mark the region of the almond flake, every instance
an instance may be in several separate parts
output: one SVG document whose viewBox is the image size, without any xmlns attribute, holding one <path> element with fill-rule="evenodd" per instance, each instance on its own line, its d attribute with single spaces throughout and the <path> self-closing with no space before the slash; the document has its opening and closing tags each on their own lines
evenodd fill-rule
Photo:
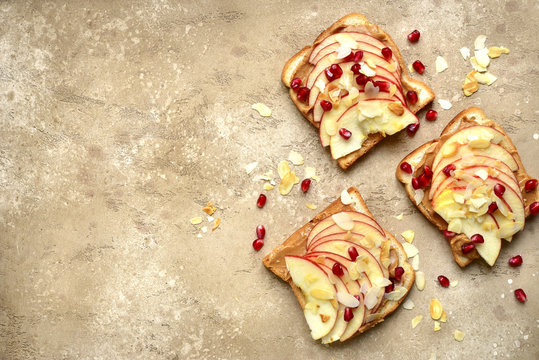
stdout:
<svg viewBox="0 0 539 360">
<path fill-rule="evenodd" d="M 285 195 L 289 194 L 292 189 L 294 184 L 295 184 L 296 176 L 294 172 L 290 171 L 285 175 L 280 184 L 279 188 L 281 195 Z"/>
<path fill-rule="evenodd" d="M 316 170 L 315 168 L 306 166 L 305 169 L 305 178 L 308 179 L 312 179 L 318 181 L 317 178 L 318 178 L 316 175 Z"/>
<path fill-rule="evenodd" d="M 274 189 L 274 185 L 273 185 L 270 183 L 264 183 L 263 188 L 265 190 L 269 191 Z"/>
<path fill-rule="evenodd" d="M 447 315 L 445 311 L 443 311 L 441 316 L 440 318 L 440 322 L 445 323 L 447 322 Z"/>
<path fill-rule="evenodd" d="M 340 200 L 341 199 L 342 204 L 347 205 L 352 204 L 353 200 L 351 196 L 346 189 L 341 192 Z"/>
<path fill-rule="evenodd" d="M 474 42 L 474 46 L 475 50 L 479 50 L 485 48 L 486 36 L 487 35 L 478 35 L 475 40 Z"/>
<path fill-rule="evenodd" d="M 401 213 L 398 215 L 394 217 L 398 220 L 402 220 L 403 218 L 403 213 Z"/>
<path fill-rule="evenodd" d="M 488 56 L 491 58 L 497 58 L 501 56 L 501 54 L 509 54 L 509 49 L 502 47 L 490 47 L 488 51 Z"/>
<path fill-rule="evenodd" d="M 479 66 L 485 68 L 485 71 L 488 66 L 489 66 L 490 62 L 490 58 L 488 55 L 488 51 L 486 48 L 482 48 L 484 49 L 474 51 L 475 58 Z"/>
<path fill-rule="evenodd" d="M 450 282 L 450 286 L 454 288 L 455 287 L 458 285 L 458 280 L 453 280 L 451 281 Z"/>
<path fill-rule="evenodd" d="M 411 263 L 412 267 L 415 271 L 419 270 L 419 253 L 412 258 L 412 259 Z"/>
<path fill-rule="evenodd" d="M 367 309 L 370 310 L 374 308 L 374 306 L 376 306 L 378 302 L 378 297 L 380 293 L 380 291 L 383 291 L 383 289 L 376 287 L 370 287 L 365 296 L 364 303 Z"/>
<path fill-rule="evenodd" d="M 286 160 L 282 160 L 278 165 L 278 173 L 280 178 L 282 179 L 290 172 L 290 168 L 289 164 Z"/>
<path fill-rule="evenodd" d="M 202 232 L 205 233 L 209 230 L 208 229 L 207 226 L 203 226 L 201 229 Z"/>
<path fill-rule="evenodd" d="M 357 299 L 349 293 L 345 292 L 338 292 L 336 293 L 337 299 L 337 301 L 347 307 L 354 308 L 358 307 L 360 303 L 358 299 Z"/>
<path fill-rule="evenodd" d="M 430 306 L 430 314 L 433 320 L 439 320 L 441 317 L 443 310 L 443 308 L 441 302 L 437 299 L 431 299 Z"/>
<path fill-rule="evenodd" d="M 414 239 L 415 233 L 413 230 L 407 230 L 403 232 L 402 231 L 401 235 L 406 242 L 411 243 L 412 243 Z"/>
<path fill-rule="evenodd" d="M 410 299 L 407 299 L 402 305 L 403 308 L 408 310 L 412 310 L 415 306 L 414 302 Z"/>
<path fill-rule="evenodd" d="M 375 98 L 378 96 L 379 92 L 379 87 L 375 86 L 374 85 L 372 81 L 368 81 L 365 85 L 364 89 L 364 93 L 366 98 Z"/>
<path fill-rule="evenodd" d="M 496 81 L 497 79 L 497 77 L 492 74 L 488 72 L 484 72 L 486 73 L 478 73 L 474 74 L 474 78 L 476 79 L 478 83 L 483 84 L 490 85 Z"/>
<path fill-rule="evenodd" d="M 391 301 L 399 301 L 402 297 L 406 295 L 407 291 L 407 288 L 405 287 L 400 286 L 396 286 L 394 290 L 391 292 L 384 295 L 386 299 L 390 300 Z"/>
<path fill-rule="evenodd" d="M 246 165 L 245 165 L 244 169 L 246 170 L 247 174 L 249 174 L 257 167 L 258 163 L 258 162 L 254 161 L 256 162 L 252 162 Z"/>
<path fill-rule="evenodd" d="M 342 212 L 332 215 L 332 219 L 334 220 L 337 225 L 337 226 L 346 231 L 351 230 L 352 230 L 354 226 L 354 222 L 350 216 L 350 215 L 344 212 Z"/>
<path fill-rule="evenodd" d="M 412 244 L 405 242 L 406 243 L 401 243 L 406 253 L 408 258 L 413 257 L 418 254 L 418 249 Z"/>
<path fill-rule="evenodd" d="M 330 290 L 318 287 L 319 288 L 314 288 L 310 290 L 310 295 L 315 298 L 321 300 L 329 300 L 334 298 L 334 292 Z"/>
<path fill-rule="evenodd" d="M 306 204 L 306 208 L 307 207 L 312 210 L 318 209 L 317 208 L 317 206 L 313 204 Z"/>
<path fill-rule="evenodd" d="M 422 201 L 424 197 L 425 192 L 421 189 L 416 189 L 414 195 L 414 200 L 416 204 L 420 204 Z"/>
<path fill-rule="evenodd" d="M 438 73 L 445 71 L 448 67 L 447 61 L 442 57 L 441 56 L 437 56 L 435 64 L 437 74 Z"/>
<path fill-rule="evenodd" d="M 460 342 L 463 341 L 464 337 L 465 337 L 465 333 L 460 331 L 461 330 L 455 330 L 454 333 L 454 338 L 455 340 Z"/>
<path fill-rule="evenodd" d="M 415 70 L 412 65 L 413 64 L 409 64 L 408 67 L 408 69 L 410 73 L 411 74 L 415 72 Z"/>
<path fill-rule="evenodd" d="M 392 102 L 388 104 L 388 109 L 393 113 L 398 116 L 402 116 L 404 113 L 404 108 L 400 102 Z"/>
<path fill-rule="evenodd" d="M 288 158 L 288 160 L 292 162 L 292 164 L 296 165 L 296 166 L 305 164 L 304 163 L 304 160 L 302 156 L 297 152 L 292 150 L 293 151 L 290 151 Z"/>
<path fill-rule="evenodd" d="M 465 61 L 466 60 L 470 57 L 471 52 L 470 49 L 466 47 L 462 47 L 460 50 L 460 52 Z"/>
<path fill-rule="evenodd" d="M 366 63 L 362 62 L 360 63 L 361 67 L 360 72 L 368 77 L 373 77 L 376 75 L 376 71 L 372 68 Z"/>
<path fill-rule="evenodd" d="M 434 330 L 435 332 L 441 330 L 441 327 L 440 322 L 436 321 L 434 321 Z"/>
<path fill-rule="evenodd" d="M 448 100 L 440 99 L 438 99 L 438 101 L 443 110 L 444 109 L 447 110 L 451 109 L 452 105 Z"/>
<path fill-rule="evenodd" d="M 336 59 L 342 59 L 351 54 L 351 50 L 352 49 L 344 45 L 342 45 L 336 50 L 337 54 Z"/>
<path fill-rule="evenodd" d="M 214 225 L 211 230 L 213 231 L 217 229 L 219 226 L 221 222 L 221 220 L 222 219 L 219 218 L 215 219 Z"/>
<path fill-rule="evenodd" d="M 474 69 L 475 70 L 479 72 L 486 72 L 487 70 L 488 69 L 480 65 L 479 64 L 475 56 L 470 58 L 470 62 L 472 66 Z"/>
<path fill-rule="evenodd" d="M 272 113 L 271 109 L 264 104 L 262 103 L 256 103 L 252 105 L 252 109 L 256 110 L 260 115 L 264 117 L 268 117 L 272 115 Z"/>
<path fill-rule="evenodd" d="M 417 271 L 415 275 L 415 283 L 418 290 L 422 291 L 425 287 L 426 283 L 424 273 L 420 271 Z"/>
<path fill-rule="evenodd" d="M 422 315 L 419 315 L 415 317 L 412 320 L 412 327 L 414 330 L 421 321 L 422 321 L 423 317 Z"/>
<path fill-rule="evenodd" d="M 208 202 L 206 206 L 202 209 L 205 213 L 209 215 L 213 215 L 213 213 L 218 209 L 210 202 Z"/>
<path fill-rule="evenodd" d="M 397 89 L 396 85 L 393 84 L 390 86 L 389 95 L 390 98 L 394 96 L 397 90 Z"/>
<path fill-rule="evenodd" d="M 195 217 L 190 220 L 191 224 L 196 225 L 200 224 L 201 222 L 202 224 L 202 217 L 198 216 L 199 217 Z"/>
</svg>

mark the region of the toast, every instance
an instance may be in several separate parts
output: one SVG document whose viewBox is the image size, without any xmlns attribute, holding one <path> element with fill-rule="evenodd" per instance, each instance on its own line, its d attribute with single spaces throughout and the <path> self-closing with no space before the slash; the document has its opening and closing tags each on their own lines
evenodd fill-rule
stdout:
<svg viewBox="0 0 539 360">
<path fill-rule="evenodd" d="M 507 134 L 497 123 L 487 118 L 481 109 L 473 107 L 459 113 L 443 130 L 440 137 L 421 146 L 405 157 L 398 165 L 395 176 L 404 184 L 407 195 L 429 221 L 442 231 L 450 246 L 455 260 L 461 267 L 465 267 L 475 259 L 481 257 L 491 266 L 496 262 L 502 238 L 511 241 L 513 235 L 523 228 L 525 218 L 530 215 L 530 206 L 537 209 L 539 196 L 536 182 L 526 171 L 516 148 Z"/>
<path fill-rule="evenodd" d="M 398 307 L 408 293 L 414 283 L 415 275 L 413 268 L 407 261 L 407 256 L 403 247 L 391 234 L 384 230 L 377 224 L 358 191 L 352 187 L 309 222 L 295 232 L 285 241 L 270 252 L 263 260 L 264 265 L 272 272 L 290 285 L 305 315 L 314 339 L 322 339 L 322 343 L 330 343 L 338 340 L 343 341 L 358 335 L 381 322 Z M 341 281 L 341 290 L 346 288 L 349 294 L 357 296 L 356 308 L 346 310 L 347 302 L 354 299 L 344 297 L 337 291 L 337 297 L 332 298 L 321 296 L 329 302 L 319 303 L 312 299 L 314 290 L 307 291 L 298 280 L 297 269 L 292 267 L 290 259 L 296 262 L 305 262 L 315 270 L 306 276 L 312 281 L 317 272 L 322 274 L 320 269 L 325 268 L 325 275 L 320 276 L 331 281 L 338 290 Z M 327 306 L 330 312 L 338 313 L 331 331 L 320 332 L 313 323 L 321 320 L 308 318 L 319 316 L 324 321 L 324 311 Z M 333 221 L 335 214 L 353 214 L 362 221 L 354 221 L 353 229 L 346 232 Z M 345 320 L 347 310 L 355 315 L 354 319 Z M 337 262 L 343 266 L 336 272 L 334 268 Z M 365 268 L 355 266 L 355 264 L 372 264 Z M 341 250 L 334 252 L 330 251 L 332 245 Z M 350 252 L 352 247 L 358 250 Z M 382 243 L 376 245 L 380 238 Z M 393 288 L 392 292 L 384 293 Z M 388 284 L 391 288 L 385 289 Z M 373 296 L 378 296 L 375 301 Z"/>
<path fill-rule="evenodd" d="M 342 169 L 346 169 L 383 139 L 387 135 L 391 135 L 418 121 L 415 114 L 434 99 L 434 92 L 423 82 L 411 78 L 399 50 L 391 37 L 376 25 L 371 23 L 362 14 L 352 13 L 340 19 L 319 35 L 311 46 L 306 46 L 285 63 L 282 73 L 282 82 L 290 89 L 289 93 L 292 100 L 303 115 L 319 132 L 322 146 L 331 146 L 332 155 Z M 341 115 L 354 106 L 362 118 L 350 124 L 354 129 L 340 136 L 337 132 L 341 126 L 332 123 L 337 121 L 344 123 Z M 380 50 L 385 47 L 391 50 L 385 59 Z M 408 98 L 408 91 L 416 92 L 417 100 Z M 359 110 L 361 104 L 368 104 L 371 108 L 366 111 Z M 377 113 L 372 113 L 373 103 L 382 109 Z M 331 71 L 332 64 L 338 64 L 337 73 Z M 362 69 L 354 69 L 352 64 L 359 64 Z M 322 101 L 328 101 L 323 108 Z M 360 121 L 366 117 L 369 121 Z M 391 112 L 387 111 L 386 107 L 391 108 Z M 356 98 L 359 105 L 355 106 Z M 380 117 L 385 118 L 381 123 Z"/>
</svg>

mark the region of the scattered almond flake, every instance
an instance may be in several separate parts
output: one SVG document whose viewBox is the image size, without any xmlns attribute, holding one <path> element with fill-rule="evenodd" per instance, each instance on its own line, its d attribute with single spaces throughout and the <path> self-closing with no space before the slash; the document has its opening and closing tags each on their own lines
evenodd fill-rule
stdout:
<svg viewBox="0 0 539 360">
<path fill-rule="evenodd" d="M 347 205 L 351 204 L 353 201 L 352 197 L 351 196 L 346 189 L 341 192 L 340 200 L 341 199 L 342 204 Z"/>
<path fill-rule="evenodd" d="M 394 217 L 398 220 L 402 220 L 403 218 L 403 213 L 401 213 L 398 215 Z"/>
<path fill-rule="evenodd" d="M 448 66 L 447 62 L 443 57 L 439 56 L 437 56 L 435 64 L 436 70 L 437 74 L 438 73 L 442 72 L 448 68 Z"/>
<path fill-rule="evenodd" d="M 479 50 L 485 48 L 486 36 L 487 35 L 478 35 L 475 40 L 474 42 L 474 46 L 475 50 Z"/>
<path fill-rule="evenodd" d="M 219 226 L 221 222 L 221 220 L 222 219 L 218 218 L 217 219 L 216 218 L 213 226 L 211 230 L 213 231 L 217 229 Z"/>
<path fill-rule="evenodd" d="M 415 70 L 412 65 L 413 64 L 409 64 L 408 67 L 408 69 L 410 73 L 411 74 L 415 72 Z"/>
<path fill-rule="evenodd" d="M 392 84 L 390 87 L 389 93 L 389 97 L 392 98 L 394 96 L 398 89 L 396 86 L 397 85 Z"/>
<path fill-rule="evenodd" d="M 460 52 L 465 61 L 466 60 L 470 57 L 471 52 L 470 49 L 466 47 L 462 47 L 460 50 Z"/>
<path fill-rule="evenodd" d="M 199 217 L 195 217 L 190 220 L 191 224 L 196 225 L 200 224 L 201 222 L 202 224 L 202 217 L 198 216 Z"/>
<path fill-rule="evenodd" d="M 288 158 L 288 160 L 292 162 L 292 164 L 296 165 L 302 165 L 304 164 L 304 160 L 302 156 L 297 152 L 292 150 L 293 151 L 290 151 Z"/>
<path fill-rule="evenodd" d="M 289 164 L 286 160 L 282 160 L 278 165 L 278 173 L 280 178 L 282 179 L 290 172 L 290 168 Z"/>
<path fill-rule="evenodd" d="M 376 75 L 376 71 L 371 68 L 367 63 L 361 62 L 360 63 L 361 67 L 360 72 L 368 77 L 372 77 Z"/>
<path fill-rule="evenodd" d="M 403 232 L 402 231 L 401 235 L 406 242 L 411 243 L 412 243 L 414 239 L 415 233 L 413 230 L 407 230 Z"/>
<path fill-rule="evenodd" d="M 441 302 L 437 299 L 431 299 L 430 306 L 430 314 L 432 319 L 435 320 L 439 320 L 441 317 L 443 310 L 443 308 Z"/>
<path fill-rule="evenodd" d="M 472 65 L 473 69 L 479 72 L 486 72 L 487 70 L 488 69 L 480 65 L 479 64 L 475 56 L 470 58 L 470 62 Z"/>
<path fill-rule="evenodd" d="M 455 287 L 458 285 L 458 280 L 453 280 L 451 281 L 450 282 L 450 286 L 454 288 Z"/>
<path fill-rule="evenodd" d="M 443 109 L 447 110 L 451 109 L 452 105 L 448 100 L 440 99 L 438 99 L 438 102 L 442 108 Z"/>
<path fill-rule="evenodd" d="M 403 243 L 401 243 L 406 253 L 408 258 L 413 257 L 418 254 L 418 249 L 412 244 L 405 242 Z"/>
<path fill-rule="evenodd" d="M 419 291 L 421 291 L 425 288 L 426 282 L 424 273 L 420 271 L 417 271 L 415 275 L 415 284 Z"/>
<path fill-rule="evenodd" d="M 274 185 L 273 185 L 270 183 L 264 183 L 263 188 L 265 190 L 269 191 L 273 189 L 274 189 Z"/>
<path fill-rule="evenodd" d="M 488 56 L 491 58 L 497 58 L 501 56 L 503 54 L 509 54 L 509 49 L 502 47 L 490 47 L 488 51 Z"/>
<path fill-rule="evenodd" d="M 202 210 L 209 215 L 213 215 L 213 213 L 218 209 L 210 202 L 208 202 L 206 206 Z"/>
<path fill-rule="evenodd" d="M 392 301 L 399 301 L 402 297 L 406 295 L 407 291 L 407 288 L 402 286 L 396 286 L 394 290 L 389 293 L 385 293 L 384 297 L 389 300 Z"/>
<path fill-rule="evenodd" d="M 414 200 L 416 204 L 420 204 L 422 201 L 424 197 L 424 191 L 421 189 L 416 189 L 414 195 Z"/>
<path fill-rule="evenodd" d="M 340 212 L 333 215 L 332 216 L 333 222 L 334 220 L 337 225 L 337 226 L 346 231 L 351 230 L 352 230 L 354 226 L 354 222 L 349 214 L 348 214 L 344 212 Z"/>
<path fill-rule="evenodd" d="M 317 208 L 317 206 L 313 204 L 306 204 L 306 208 L 307 207 L 312 210 L 318 209 Z"/>
<path fill-rule="evenodd" d="M 253 179 L 253 181 L 261 181 L 259 180 L 268 181 L 272 181 L 274 176 L 272 171 L 271 170 L 262 175 L 256 175 Z"/>
<path fill-rule="evenodd" d="M 381 288 L 383 287 L 384 288 L 387 286 L 392 284 L 392 281 L 387 278 L 383 277 L 378 277 L 376 278 L 371 280 L 374 285 Z"/>
<path fill-rule="evenodd" d="M 256 110 L 261 116 L 265 117 L 268 117 L 272 115 L 272 112 L 270 108 L 264 104 L 262 103 L 256 103 L 251 106 L 253 110 Z"/>
<path fill-rule="evenodd" d="M 380 90 L 379 87 L 375 86 L 374 85 L 372 81 L 368 81 L 365 86 L 364 89 L 364 93 L 367 99 L 368 98 L 376 98 L 378 95 Z"/>
<path fill-rule="evenodd" d="M 379 320 L 382 316 L 382 314 L 378 313 L 374 313 L 376 314 L 369 314 L 366 319 L 366 323 L 369 323 L 373 321 Z"/>
<path fill-rule="evenodd" d="M 402 305 L 403 308 L 408 310 L 412 310 L 415 306 L 414 302 L 410 299 L 407 299 Z"/>
<path fill-rule="evenodd" d="M 203 226 L 201 229 L 202 232 L 205 233 L 209 230 L 208 229 L 207 226 Z"/>
<path fill-rule="evenodd" d="M 488 51 L 485 47 L 484 49 L 474 51 L 475 58 L 477 62 L 478 65 L 486 69 L 490 63 L 490 58 L 488 55 Z"/>
<path fill-rule="evenodd" d="M 364 303 L 367 309 L 370 310 L 374 308 L 377 305 L 379 296 L 381 291 L 383 291 L 383 289 L 374 286 L 368 289 L 364 299 Z"/>
<path fill-rule="evenodd" d="M 281 195 L 285 195 L 289 194 L 292 189 L 297 177 L 293 171 L 289 171 L 284 177 L 281 182 L 279 188 Z"/>
<path fill-rule="evenodd" d="M 415 317 L 412 320 L 412 327 L 414 330 L 421 321 L 422 321 L 423 317 L 422 315 L 419 315 Z"/>
<path fill-rule="evenodd" d="M 441 328 L 440 322 L 436 321 L 434 321 L 434 331 L 436 332 L 442 329 Z"/>
<path fill-rule="evenodd" d="M 460 331 L 461 330 L 455 330 L 454 333 L 454 338 L 455 340 L 460 342 L 463 341 L 464 337 L 465 337 L 465 333 Z"/>
<path fill-rule="evenodd" d="M 258 162 L 254 161 L 256 162 L 252 162 L 246 165 L 245 165 L 244 169 L 246 170 L 247 174 L 249 174 L 257 167 L 258 163 Z"/>
<path fill-rule="evenodd" d="M 339 291 L 336 293 L 337 301 L 347 307 L 354 308 L 358 307 L 360 303 L 359 300 L 349 293 L 347 292 L 339 292 Z"/>
<path fill-rule="evenodd" d="M 319 181 L 314 178 L 318 178 L 316 175 L 316 170 L 315 168 L 306 166 L 305 169 L 305 178 L 308 179 L 312 179 L 317 181 Z"/>
<path fill-rule="evenodd" d="M 210 222 L 214 221 L 214 217 L 210 216 L 208 216 L 207 219 L 208 222 Z"/>
<path fill-rule="evenodd" d="M 496 81 L 497 79 L 497 77 L 492 74 L 488 72 L 482 73 L 478 73 L 478 72 L 474 74 L 474 78 L 476 79 L 478 83 L 483 84 L 490 85 Z"/>
<path fill-rule="evenodd" d="M 533 139 L 535 140 L 539 140 L 539 134 L 538 133 L 534 133 L 533 135 Z"/>
<path fill-rule="evenodd" d="M 419 270 L 419 253 L 412 258 L 412 259 L 411 263 L 412 267 L 415 271 Z"/>
<path fill-rule="evenodd" d="M 336 59 L 342 59 L 351 54 L 351 48 L 344 45 L 342 45 L 336 50 L 337 54 Z"/>
<path fill-rule="evenodd" d="M 443 311 L 441 316 L 440 318 L 440 322 L 445 323 L 447 322 L 447 315 L 445 311 Z"/>
</svg>

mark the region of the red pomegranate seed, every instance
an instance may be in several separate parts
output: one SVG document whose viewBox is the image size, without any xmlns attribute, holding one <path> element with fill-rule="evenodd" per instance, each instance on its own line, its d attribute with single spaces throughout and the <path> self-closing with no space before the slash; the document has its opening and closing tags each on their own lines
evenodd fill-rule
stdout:
<svg viewBox="0 0 539 360">
<path fill-rule="evenodd" d="M 260 208 L 264 207 L 265 204 L 267 199 L 266 195 L 262 194 L 260 194 L 257 201 L 257 206 Z"/>
<path fill-rule="evenodd" d="M 529 206 L 530 212 L 532 215 L 536 215 L 539 214 L 539 202 L 534 202 Z"/>
<path fill-rule="evenodd" d="M 379 88 L 379 91 L 384 92 L 389 92 L 390 90 L 391 85 L 389 82 L 385 81 L 374 81 L 373 85 Z"/>
<path fill-rule="evenodd" d="M 340 78 L 342 76 L 343 72 L 342 68 L 337 64 L 332 64 L 332 65 L 325 69 L 325 74 L 327 78 L 330 82 Z"/>
<path fill-rule="evenodd" d="M 409 41 L 413 43 L 417 42 L 419 40 L 420 36 L 420 32 L 418 30 L 414 30 L 407 36 Z"/>
<path fill-rule="evenodd" d="M 337 276 L 341 277 L 345 274 L 344 273 L 342 266 L 339 263 L 335 262 L 332 267 L 332 272 Z"/>
<path fill-rule="evenodd" d="M 423 188 L 429 186 L 430 184 L 431 179 L 424 173 L 425 174 L 420 175 L 418 181 L 419 179 L 419 184 L 421 188 Z"/>
<path fill-rule="evenodd" d="M 445 276 L 443 275 L 441 275 L 437 277 L 438 281 L 442 287 L 446 288 L 449 287 L 450 283 L 449 279 Z"/>
<path fill-rule="evenodd" d="M 354 58 L 354 53 L 352 52 L 350 52 L 350 54 L 343 58 L 342 61 L 345 62 L 352 62 Z"/>
<path fill-rule="evenodd" d="M 351 321 L 353 319 L 354 315 L 352 309 L 350 307 L 346 307 L 344 311 L 344 320 L 347 322 Z"/>
<path fill-rule="evenodd" d="M 294 78 L 291 82 L 290 86 L 293 90 L 297 91 L 301 85 L 302 81 L 302 80 L 298 78 Z"/>
<path fill-rule="evenodd" d="M 404 269 L 400 266 L 395 268 L 395 280 L 399 282 L 402 280 L 402 277 L 404 273 Z"/>
<path fill-rule="evenodd" d="M 480 243 L 484 243 L 484 237 L 480 234 L 473 234 L 470 239 L 472 243 L 476 244 Z"/>
<path fill-rule="evenodd" d="M 416 104 L 418 100 L 418 97 L 416 92 L 412 90 L 411 90 L 407 92 L 406 97 L 408 102 L 413 105 L 414 104 Z"/>
<path fill-rule="evenodd" d="M 412 183 L 412 187 L 416 190 L 420 188 L 419 180 L 418 177 L 413 177 L 411 183 Z"/>
<path fill-rule="evenodd" d="M 385 289 L 385 293 L 389 293 L 393 291 L 394 289 L 394 284 L 392 281 L 392 283 L 386 286 Z"/>
<path fill-rule="evenodd" d="M 424 65 L 421 61 L 417 60 L 416 59 L 412 65 L 415 71 L 419 73 L 419 74 L 423 74 L 424 70 L 425 70 L 425 66 Z"/>
<path fill-rule="evenodd" d="M 430 109 L 432 110 L 428 110 L 425 116 L 426 119 L 430 121 L 433 121 L 437 119 L 437 111 Z"/>
<path fill-rule="evenodd" d="M 258 225 L 256 228 L 257 239 L 264 239 L 265 235 L 265 227 L 262 225 Z"/>
<path fill-rule="evenodd" d="M 426 165 L 424 167 L 424 174 L 428 177 L 426 178 L 432 179 L 433 173 L 430 167 Z"/>
<path fill-rule="evenodd" d="M 360 295 L 352 295 L 359 301 L 361 301 L 361 299 Z"/>
<path fill-rule="evenodd" d="M 409 174 L 411 174 L 413 172 L 412 167 L 408 162 L 402 162 L 400 165 L 400 169 L 405 172 Z"/>
<path fill-rule="evenodd" d="M 417 123 L 409 124 L 406 128 L 407 134 L 410 136 L 414 136 L 417 131 L 418 131 L 420 125 L 418 121 Z"/>
<path fill-rule="evenodd" d="M 352 261 L 355 261 L 356 259 L 359 255 L 356 248 L 352 246 L 348 248 L 348 253 Z"/>
<path fill-rule="evenodd" d="M 469 253 L 475 249 L 475 244 L 471 243 L 466 243 L 461 246 L 462 253 L 465 254 Z"/>
<path fill-rule="evenodd" d="M 322 100 L 320 103 L 320 105 L 325 112 L 330 111 L 332 108 L 332 104 L 331 102 L 326 100 Z"/>
<path fill-rule="evenodd" d="M 492 202 L 489 206 L 487 212 L 490 214 L 494 213 L 497 209 L 498 211 L 498 206 L 496 202 Z"/>
<path fill-rule="evenodd" d="M 254 250 L 258 251 L 263 247 L 264 243 L 263 239 L 257 239 L 253 241 L 252 245 L 254 249 Z"/>
<path fill-rule="evenodd" d="M 352 133 L 348 130 L 345 128 L 340 128 L 339 131 L 340 136 L 346 140 L 348 140 L 352 135 Z"/>
<path fill-rule="evenodd" d="M 445 166 L 442 171 L 447 177 L 450 177 L 451 175 L 451 171 L 452 171 L 456 170 L 456 166 L 454 164 L 450 164 L 446 166 Z"/>
<path fill-rule="evenodd" d="M 450 239 L 456 236 L 457 234 L 454 232 L 448 230 L 444 230 L 443 233 L 443 234 L 446 239 Z"/>
<path fill-rule="evenodd" d="M 526 181 L 525 186 L 525 190 L 526 192 L 530 192 L 536 189 L 538 185 L 538 180 L 534 179 L 529 179 L 531 180 Z"/>
<path fill-rule="evenodd" d="M 352 65 L 351 70 L 355 75 L 359 75 L 360 74 L 361 66 L 362 65 L 355 63 L 357 64 Z"/>
<path fill-rule="evenodd" d="M 526 302 L 527 298 L 527 297 L 523 289 L 519 288 L 514 291 L 515 296 L 517 300 L 523 303 Z"/>
<path fill-rule="evenodd" d="M 301 184 L 301 188 L 302 192 L 306 193 L 309 189 L 311 184 L 311 179 L 304 179 Z"/>
<path fill-rule="evenodd" d="M 301 87 L 298 89 L 297 96 L 298 100 L 305 102 L 308 100 L 310 93 L 310 89 L 306 87 Z"/>
<path fill-rule="evenodd" d="M 356 62 L 356 63 L 361 61 L 363 57 L 364 54 L 363 51 L 360 50 L 354 53 L 354 62 Z"/>
<path fill-rule="evenodd" d="M 502 197 L 506 189 L 504 188 L 506 187 L 501 184 L 497 183 L 494 187 L 494 191 L 495 195 L 499 197 L 500 198 Z"/>
<path fill-rule="evenodd" d="M 381 52 L 384 58 L 389 61 L 392 57 L 392 50 L 388 47 L 386 47 L 382 49 Z"/>
<path fill-rule="evenodd" d="M 517 255 L 515 256 L 510 258 L 508 262 L 511 267 L 518 267 L 522 265 L 523 261 L 523 260 L 521 255 Z"/>
<path fill-rule="evenodd" d="M 369 80 L 369 79 L 366 75 L 362 74 L 361 74 L 356 77 L 356 83 L 361 86 L 364 86 Z"/>
</svg>

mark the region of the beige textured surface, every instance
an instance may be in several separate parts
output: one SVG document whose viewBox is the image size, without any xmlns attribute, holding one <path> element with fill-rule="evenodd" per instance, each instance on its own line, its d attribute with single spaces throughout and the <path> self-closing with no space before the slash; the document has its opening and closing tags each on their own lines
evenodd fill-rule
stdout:
<svg viewBox="0 0 539 360">
<path fill-rule="evenodd" d="M 0 359 L 236 359 L 328 359 L 375 358 L 428 359 L 434 351 L 441 359 L 539 358 L 538 219 L 531 220 L 510 246 L 504 246 L 498 263 L 491 269 L 481 263 L 459 270 L 441 236 L 410 204 L 393 174 L 393 166 L 411 149 L 437 135 L 446 123 L 463 108 L 476 104 L 504 126 L 515 142 L 529 173 L 539 176 L 538 141 L 531 136 L 539 131 L 536 95 L 539 91 L 537 65 L 538 4 L 534 1 L 448 2 L 322 2 L 318 5 L 301 2 L 186 2 L 159 1 L 134 3 L 102 1 L 84 2 L 0 1 L 0 237 Z M 415 310 L 399 310 L 383 324 L 345 345 L 326 347 L 313 342 L 290 287 L 262 267 L 261 257 L 316 213 L 305 206 L 307 202 L 323 207 L 349 185 L 356 185 L 383 226 L 397 234 L 413 227 L 428 287 L 422 292 L 412 290 Z M 423 122 L 414 139 L 403 133 L 385 141 L 344 174 L 320 147 L 312 126 L 296 111 L 278 77 L 285 60 L 335 20 L 352 11 L 361 12 L 393 36 L 408 63 L 419 57 L 428 66 L 424 77 L 440 98 L 455 99 L 452 110 L 442 111 L 436 123 Z M 263 183 L 252 181 L 253 176 L 273 168 L 293 149 L 299 151 L 322 177 L 305 196 L 295 187 L 287 198 L 268 191 L 268 204 L 261 211 L 254 206 Z M 507 45 L 512 54 L 493 60 L 490 71 L 499 77 L 497 82 L 464 99 L 459 88 L 470 67 L 457 52 L 463 46 L 471 47 L 480 32 L 488 35 L 487 45 Z M 221 228 L 205 233 L 188 223 L 209 200 L 218 205 Z M 427 311 L 431 297 L 438 297 L 448 311 L 448 322 L 435 334 Z M 250 248 L 258 222 L 267 225 L 267 241 L 259 254 Z M 459 281 L 457 288 L 441 289 L 433 281 L 441 273 Z M 265 102 L 273 111 L 272 118 L 262 118 L 249 107 L 256 102 Z M 435 56 L 444 55 L 450 66 L 444 73 L 434 74 Z M 523 286 L 530 300 L 524 305 L 516 303 L 511 291 Z M 404 35 L 416 27 L 423 33 L 419 44 L 409 45 Z M 508 268 L 507 259 L 518 252 L 525 256 L 522 268 Z M 242 166 L 257 159 L 259 167 L 248 177 Z M 451 333 L 458 328 L 467 334 L 462 344 L 454 341 Z M 421 313 L 424 321 L 411 331 L 410 319 Z M 393 218 L 404 211 L 404 221 Z"/>
</svg>

